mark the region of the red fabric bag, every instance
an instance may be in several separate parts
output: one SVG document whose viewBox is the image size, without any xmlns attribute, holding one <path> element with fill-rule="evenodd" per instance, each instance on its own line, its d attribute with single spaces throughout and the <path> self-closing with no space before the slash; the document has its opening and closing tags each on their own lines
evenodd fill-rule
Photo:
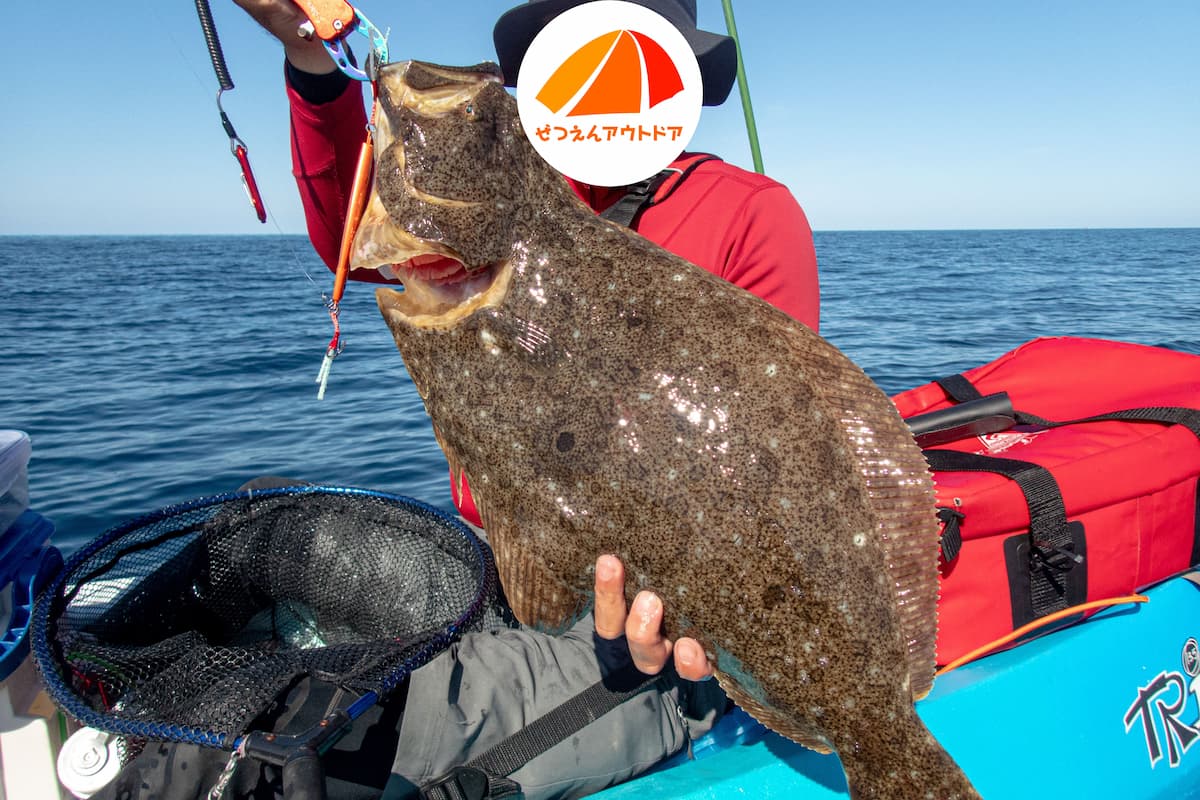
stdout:
<svg viewBox="0 0 1200 800">
<path fill-rule="evenodd" d="M 1089 601 L 1127 595 L 1200 563 L 1200 518 L 1197 513 L 1200 466 L 1200 356 L 1155 347 L 1092 339 L 1060 337 L 1035 339 L 988 364 L 898 394 L 892 399 L 918 435 L 934 470 L 939 516 L 944 523 L 937 663 L 947 663 L 1039 617 Z M 1083 420 L 1116 412 L 1138 419 Z M 947 422 L 938 418 L 948 414 L 960 416 Z"/>
</svg>

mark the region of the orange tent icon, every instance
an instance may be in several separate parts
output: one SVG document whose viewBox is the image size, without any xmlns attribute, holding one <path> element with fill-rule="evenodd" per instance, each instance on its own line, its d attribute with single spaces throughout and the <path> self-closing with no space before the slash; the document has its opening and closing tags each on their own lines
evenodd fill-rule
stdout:
<svg viewBox="0 0 1200 800">
<path fill-rule="evenodd" d="M 653 107 L 682 91 L 684 87 L 678 71 L 670 57 L 658 43 L 644 34 L 634 31 L 614 30 L 588 42 L 568 57 L 548 79 L 535 98 L 556 114 L 591 81 L 583 95 L 568 112 L 567 116 L 619 113 L 637 113 Z M 643 109 L 643 64 L 645 68 L 646 105 Z"/>
</svg>

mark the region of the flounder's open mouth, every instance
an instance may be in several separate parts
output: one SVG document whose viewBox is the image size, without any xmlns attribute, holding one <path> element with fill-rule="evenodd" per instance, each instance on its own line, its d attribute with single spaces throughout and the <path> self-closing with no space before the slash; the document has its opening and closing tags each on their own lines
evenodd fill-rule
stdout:
<svg viewBox="0 0 1200 800">
<path fill-rule="evenodd" d="M 494 265 L 471 272 L 458 260 L 437 254 L 422 254 L 390 267 L 392 275 L 404 285 L 404 290 L 379 289 L 377 293 L 381 308 L 401 314 L 409 323 L 427 327 L 446 327 L 487 303 L 497 289 L 497 283 L 507 285 L 508 269 L 503 265 Z"/>
<path fill-rule="evenodd" d="M 402 264 L 392 265 L 398 279 L 407 282 L 405 278 L 418 278 L 426 282 L 435 284 L 460 282 L 468 276 L 468 272 L 462 263 L 456 259 L 436 254 L 426 254 L 413 257 Z"/>
</svg>

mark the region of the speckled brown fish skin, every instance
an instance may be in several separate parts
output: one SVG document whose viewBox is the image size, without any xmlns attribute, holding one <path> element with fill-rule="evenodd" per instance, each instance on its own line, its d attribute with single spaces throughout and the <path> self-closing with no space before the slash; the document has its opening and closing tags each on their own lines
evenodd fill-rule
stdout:
<svg viewBox="0 0 1200 800">
<path fill-rule="evenodd" d="M 922 725 L 912 704 L 932 683 L 937 539 L 930 480 L 924 461 L 888 398 L 850 361 L 808 328 L 753 296 L 590 212 L 531 149 L 520 130 L 514 103 L 486 69 L 459 70 L 415 64 L 390 65 L 381 83 L 384 138 L 377 162 L 375 212 L 360 241 L 427 240 L 479 272 L 484 289 L 472 299 L 425 307 L 399 293 L 380 289 L 378 301 L 453 469 L 466 474 L 492 541 L 507 595 L 521 621 L 555 630 L 588 610 L 595 556 L 615 552 L 626 565 L 631 589 L 651 588 L 663 599 L 671 635 L 692 635 L 704 643 L 730 696 L 769 727 L 806 745 L 840 753 L 853 798 L 969 798 L 978 796 L 956 764 Z M 422 93 L 442 99 L 435 112 L 423 111 Z M 458 89 L 461 103 L 445 102 Z"/>
</svg>

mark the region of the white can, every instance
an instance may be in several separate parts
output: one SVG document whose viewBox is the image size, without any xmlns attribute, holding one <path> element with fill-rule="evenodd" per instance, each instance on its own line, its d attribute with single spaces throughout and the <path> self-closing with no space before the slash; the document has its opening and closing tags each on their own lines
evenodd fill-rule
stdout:
<svg viewBox="0 0 1200 800">
<path fill-rule="evenodd" d="M 85 800 L 109 783 L 119 772 L 121 764 L 117 737 L 93 728 L 82 728 L 68 738 L 58 756 L 57 769 L 59 780 L 77 799 Z"/>
</svg>

